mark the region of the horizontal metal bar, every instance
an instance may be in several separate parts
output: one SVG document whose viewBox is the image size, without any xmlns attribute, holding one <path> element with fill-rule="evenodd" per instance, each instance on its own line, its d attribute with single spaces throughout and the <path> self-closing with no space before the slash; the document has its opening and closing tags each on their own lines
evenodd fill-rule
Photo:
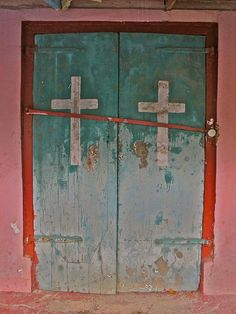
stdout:
<svg viewBox="0 0 236 314">
<path fill-rule="evenodd" d="M 193 238 L 165 238 L 161 239 L 155 239 L 154 242 L 157 245 L 161 245 L 159 244 L 166 245 L 206 245 L 210 244 L 211 241 L 205 239 Z"/>
<path fill-rule="evenodd" d="M 26 108 L 25 113 L 27 115 L 34 115 L 53 116 L 58 117 L 75 118 L 89 120 L 100 121 L 104 121 L 116 123 L 120 123 L 136 125 L 140 125 L 154 127 L 161 127 L 171 129 L 176 129 L 185 131 L 189 131 L 203 133 L 207 133 L 207 129 L 205 128 L 191 127 L 192 126 L 174 124 L 170 124 L 155 122 L 143 120 L 124 118 L 112 117 L 106 116 L 102 116 L 87 114 L 81 114 L 62 112 L 51 111 L 35 109 Z"/>
<path fill-rule="evenodd" d="M 82 237 L 78 236 L 71 236 L 53 235 L 35 235 L 34 237 L 37 243 L 38 242 L 47 242 L 64 243 L 70 243 L 81 242 L 83 241 Z"/>
</svg>

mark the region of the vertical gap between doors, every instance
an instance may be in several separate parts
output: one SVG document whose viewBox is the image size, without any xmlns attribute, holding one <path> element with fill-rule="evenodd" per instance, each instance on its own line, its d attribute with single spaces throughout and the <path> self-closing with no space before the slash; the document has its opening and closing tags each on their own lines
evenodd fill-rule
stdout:
<svg viewBox="0 0 236 314">
<path fill-rule="evenodd" d="M 119 136 L 120 126 L 118 122 L 117 127 L 117 166 L 117 207 L 116 234 L 116 293 L 118 289 L 118 259 L 119 241 L 119 158 L 120 144 L 120 140 Z M 117 76 L 117 86 L 118 90 L 117 95 L 117 114 L 119 118 L 120 111 L 119 113 L 120 97 L 120 33 L 117 33 L 117 43 L 118 47 L 117 52 L 117 63 L 118 67 Z"/>
</svg>

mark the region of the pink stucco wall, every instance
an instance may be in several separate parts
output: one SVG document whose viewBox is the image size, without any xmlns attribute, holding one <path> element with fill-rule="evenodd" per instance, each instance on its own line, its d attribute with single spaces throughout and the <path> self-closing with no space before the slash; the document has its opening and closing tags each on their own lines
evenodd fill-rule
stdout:
<svg viewBox="0 0 236 314">
<path fill-rule="evenodd" d="M 208 294 L 236 294 L 236 246 L 234 242 L 236 238 L 236 200 L 234 191 L 236 172 L 235 162 L 236 150 L 236 132 L 234 114 L 236 117 L 236 89 L 235 85 L 236 63 L 236 12 L 192 11 L 174 11 L 167 13 L 159 11 L 141 10 L 96 10 L 69 10 L 65 12 L 56 12 L 50 9 L 35 9 L 18 11 L 0 10 L 0 144 L 0 253 L 0 290 L 9 291 L 30 291 L 31 283 L 30 267 L 31 263 L 29 259 L 23 257 L 22 232 L 23 225 L 22 212 L 22 180 L 21 157 L 20 114 L 21 52 L 21 22 L 25 20 L 70 20 L 151 21 L 160 21 L 219 22 L 219 71 L 218 94 L 218 119 L 220 126 L 220 138 L 218 143 L 217 160 L 217 187 L 215 237 L 215 254 L 214 261 L 209 263 L 205 266 L 204 285 L 204 292 Z"/>
</svg>

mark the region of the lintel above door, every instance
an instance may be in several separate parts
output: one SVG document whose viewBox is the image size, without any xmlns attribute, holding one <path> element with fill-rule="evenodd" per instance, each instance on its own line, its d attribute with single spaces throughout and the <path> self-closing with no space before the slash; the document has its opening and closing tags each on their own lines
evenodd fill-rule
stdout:
<svg viewBox="0 0 236 314">
<path fill-rule="evenodd" d="M 96 8 L 105 9 L 109 8 L 116 9 L 147 9 L 170 10 L 225 10 L 236 10 L 236 1 L 234 0 L 229 1 L 227 0 L 216 1 L 202 0 L 177 0 L 179 1 L 171 0 L 146 0 L 141 2 L 138 0 L 134 0 L 130 1 L 122 0 L 117 1 L 113 0 L 103 0 L 99 1 L 95 0 L 94 1 L 88 0 L 73 0 L 69 5 L 69 1 L 64 1 L 66 5 L 64 3 L 64 8 L 70 7 L 71 8 Z M 0 8 L 16 9 L 35 8 L 46 8 L 51 7 L 57 10 L 63 8 L 62 1 L 60 0 L 37 0 L 39 1 L 23 0 L 14 1 L 10 0 L 0 1 Z"/>
</svg>

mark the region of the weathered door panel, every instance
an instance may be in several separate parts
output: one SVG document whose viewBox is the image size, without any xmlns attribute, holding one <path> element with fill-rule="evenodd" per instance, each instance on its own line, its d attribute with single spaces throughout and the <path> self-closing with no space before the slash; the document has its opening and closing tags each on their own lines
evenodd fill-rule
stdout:
<svg viewBox="0 0 236 314">
<path fill-rule="evenodd" d="M 101 293 L 116 293 L 116 275 L 118 279 L 118 291 L 162 291 L 166 289 L 183 290 L 196 290 L 199 284 L 200 270 L 204 175 L 204 136 L 196 133 L 176 130 L 168 130 L 167 166 L 160 166 L 158 159 L 157 139 L 160 129 L 141 126 L 121 125 L 117 128 L 113 123 L 80 120 L 80 142 L 81 164 L 76 167 L 70 164 L 71 144 L 71 122 L 69 118 L 34 117 L 34 199 L 36 252 L 38 257 L 37 274 L 40 289 L 61 290 Z M 157 113 L 139 112 L 139 102 L 158 102 L 158 82 L 169 82 L 169 103 L 185 103 L 185 112 L 168 113 L 169 123 L 205 127 L 205 38 L 201 36 L 142 34 L 83 33 L 59 35 L 36 35 L 36 44 L 34 80 L 34 102 L 37 109 L 52 110 L 51 101 L 55 99 L 71 99 L 71 77 L 81 77 L 81 99 L 98 99 L 98 110 L 83 110 L 82 113 L 133 118 L 156 121 Z M 119 160 L 117 173 L 117 156 Z"/>
<path fill-rule="evenodd" d="M 164 167 L 158 164 L 157 136 L 161 129 L 142 126 L 121 125 L 119 133 L 119 147 L 121 151 L 119 163 L 119 217 L 118 240 L 118 291 L 162 291 L 166 289 L 183 290 L 197 290 L 199 283 L 200 277 L 202 222 L 204 181 L 204 136 L 197 133 L 175 130 L 168 130 L 168 165 Z M 185 113 L 169 113 L 169 123 L 184 124 L 203 128 L 205 124 L 205 38 L 201 36 L 144 34 L 135 34 L 121 33 L 120 38 L 120 66 L 119 115 L 123 117 L 156 121 L 158 116 L 154 113 L 138 112 L 138 102 L 158 102 L 158 81 L 169 81 L 169 102 L 185 103 Z"/>
<path fill-rule="evenodd" d="M 117 146 L 116 142 L 117 134 L 117 126 L 106 122 L 80 121 L 81 159 L 81 164 L 77 166 L 70 163 L 70 119 L 65 118 L 37 116 L 33 121 L 33 151 L 35 228 L 36 251 L 38 262 L 36 270 L 40 289 L 104 293 L 115 293 L 116 287 L 116 239 L 117 217 L 117 167 L 116 162 Z M 82 113 L 116 116 L 118 103 L 118 38 L 116 34 L 109 33 L 81 33 L 82 34 L 46 35 L 37 35 L 35 41 L 37 48 L 35 54 L 34 77 L 34 106 L 38 109 L 52 110 L 50 102 L 54 99 L 71 99 L 71 76 L 81 76 L 81 99 L 93 98 L 98 100 L 98 110 L 83 110 Z"/>
</svg>

